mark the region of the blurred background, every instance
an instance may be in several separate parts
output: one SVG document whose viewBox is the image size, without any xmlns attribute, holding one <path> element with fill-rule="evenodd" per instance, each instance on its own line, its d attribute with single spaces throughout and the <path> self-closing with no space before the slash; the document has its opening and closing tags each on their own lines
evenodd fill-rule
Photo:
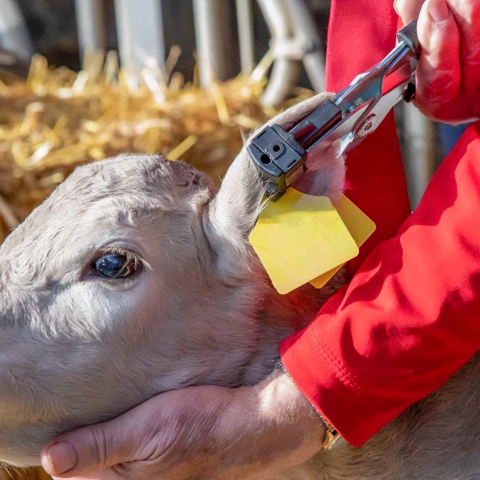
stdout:
<svg viewBox="0 0 480 480">
<path fill-rule="evenodd" d="M 120 15 L 118 10 L 129 4 L 139 13 L 140 21 L 144 21 L 154 2 L 102 0 L 16 0 L 17 4 L 24 21 L 34 51 L 46 57 L 51 65 L 63 65 L 78 71 L 81 65 L 81 48 L 85 46 L 110 50 L 118 50 L 119 46 Z M 259 61 L 268 51 L 271 36 L 260 6 L 256 1 L 240 2 L 233 0 L 205 0 L 209 10 L 215 15 L 212 21 L 218 20 L 218 36 L 222 39 L 217 47 L 222 57 L 221 75 L 226 79 L 237 75 L 241 67 L 239 49 L 238 13 L 247 2 L 247 6 L 242 9 L 250 12 L 253 37 L 253 61 Z M 152 42 L 156 40 L 164 44 L 159 48 L 168 53 L 173 46 L 179 46 L 183 52 L 177 62 L 176 70 L 192 80 L 195 63 L 194 53 L 196 49 L 194 7 L 194 0 L 159 0 L 161 7 L 157 12 L 160 31 L 151 32 Z M 330 0 L 305 0 L 304 4 L 308 9 L 314 23 L 318 28 L 318 34 L 324 45 Z M 82 12 L 90 17 L 88 29 L 83 25 L 80 16 Z M 265 5 L 276 4 L 285 11 L 282 0 L 274 0 L 274 2 L 259 2 Z M 78 33 L 88 30 L 93 33 L 87 33 L 80 41 Z M 309 86 L 303 77 L 302 82 L 304 86 Z M 3 37 L 7 34 L 4 28 Z M 1 42 L 6 46 L 4 38 Z"/>
<path fill-rule="evenodd" d="M 330 0 L 0 0 L 0 104 L 0 169 L 4 174 L 0 180 L 1 205 L 10 207 L 0 217 L 3 234 L 45 197 L 77 164 L 126 151 L 167 154 L 179 147 L 174 153 L 220 179 L 240 145 L 241 134 L 257 127 L 279 110 L 324 88 L 325 43 Z M 402 146 L 412 208 L 418 203 L 429 178 L 445 151 L 440 141 L 452 141 L 450 132 L 438 133 L 437 129 L 411 106 L 402 104 L 397 109 L 399 135 Z"/>
</svg>

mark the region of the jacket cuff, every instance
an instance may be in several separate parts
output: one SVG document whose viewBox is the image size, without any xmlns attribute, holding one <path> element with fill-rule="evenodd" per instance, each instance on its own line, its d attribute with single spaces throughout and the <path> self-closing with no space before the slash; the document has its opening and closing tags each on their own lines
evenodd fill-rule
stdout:
<svg viewBox="0 0 480 480">
<path fill-rule="evenodd" d="M 359 408 L 360 399 L 359 388 L 354 380 L 345 369 L 343 379 L 338 374 L 338 370 L 332 367 L 332 362 L 336 361 L 333 357 L 329 358 L 328 353 L 319 347 L 313 323 L 307 327 L 286 338 L 280 345 L 279 350 L 283 365 L 297 386 L 318 412 L 352 445 L 358 447 L 362 445 L 372 436 L 376 433 L 377 427 L 356 429 L 352 424 L 350 415 L 345 413 Z"/>
<path fill-rule="evenodd" d="M 401 228 L 398 237 L 379 244 L 359 270 L 349 286 L 340 290 L 325 303 L 317 317 L 305 328 L 286 338 L 278 348 L 283 364 L 300 390 L 333 427 L 353 446 L 360 446 L 414 403 L 441 386 L 478 350 L 479 326 L 478 317 L 479 301 L 478 230 L 477 223 L 479 195 L 478 150 L 480 146 L 480 121 L 470 127 L 434 176 L 419 207 Z"/>
</svg>

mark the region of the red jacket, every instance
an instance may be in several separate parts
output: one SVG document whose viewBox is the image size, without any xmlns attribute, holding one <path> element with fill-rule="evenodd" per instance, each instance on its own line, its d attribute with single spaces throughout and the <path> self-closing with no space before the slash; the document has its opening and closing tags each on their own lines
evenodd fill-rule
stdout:
<svg viewBox="0 0 480 480">
<path fill-rule="evenodd" d="M 408 207 L 392 119 L 388 119 L 347 161 L 347 195 L 377 223 L 376 236 L 362 251 L 360 261 L 364 260 L 351 283 L 328 301 L 308 327 L 285 339 L 280 348 L 283 363 L 300 389 L 312 403 L 352 445 L 359 446 L 411 405 L 441 386 L 480 349 L 480 122 L 470 127 L 436 172 L 418 208 L 407 220 Z M 367 20 L 368 28 L 358 19 L 369 0 L 343 0 L 335 3 L 331 21 L 342 21 L 331 29 L 342 37 L 342 28 L 354 28 L 352 22 L 363 25 L 368 33 L 381 30 L 389 38 L 379 47 L 373 38 L 377 58 L 363 57 L 368 64 L 356 63 L 357 73 L 379 60 L 393 45 L 396 18 L 391 9 L 391 0 L 375 1 L 376 13 Z M 336 84 L 332 79 L 332 66 L 336 63 L 330 58 L 330 88 L 337 90 L 354 77 L 348 69 L 343 69 Z M 348 42 L 337 44 L 336 57 L 342 52 L 355 58 L 350 33 Z M 348 5 L 351 16 L 338 16 L 338 8 Z M 330 34 L 330 49 L 335 45 Z"/>
</svg>

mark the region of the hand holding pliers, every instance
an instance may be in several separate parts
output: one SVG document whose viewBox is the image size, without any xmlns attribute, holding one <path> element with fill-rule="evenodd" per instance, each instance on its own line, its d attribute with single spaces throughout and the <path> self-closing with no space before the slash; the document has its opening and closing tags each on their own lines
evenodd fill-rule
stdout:
<svg viewBox="0 0 480 480">
<path fill-rule="evenodd" d="M 337 141 L 340 154 L 347 153 L 356 146 L 367 136 L 374 131 L 392 108 L 402 100 L 410 101 L 414 94 L 414 77 L 420 52 L 420 46 L 416 31 L 417 23 L 415 20 L 397 33 L 398 44 L 382 61 L 364 73 L 357 76 L 350 85 L 331 100 L 327 100 L 288 131 L 277 125 L 268 126 L 255 135 L 248 147 L 249 153 L 264 179 L 266 192 L 275 201 L 285 192 L 294 173 L 302 172 L 306 167 L 306 157 L 314 147 L 316 154 L 321 154 L 322 147 L 327 148 Z"/>
</svg>

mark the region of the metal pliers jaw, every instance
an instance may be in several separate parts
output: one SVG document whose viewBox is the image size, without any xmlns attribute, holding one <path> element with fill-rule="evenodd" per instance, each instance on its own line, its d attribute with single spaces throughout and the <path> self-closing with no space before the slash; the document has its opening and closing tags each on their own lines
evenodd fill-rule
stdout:
<svg viewBox="0 0 480 480">
<path fill-rule="evenodd" d="M 275 201 L 284 193 L 291 182 L 293 174 L 300 174 L 309 166 L 305 163 L 309 152 L 314 149 L 317 156 L 336 142 L 339 147 L 339 154 L 347 153 L 354 148 L 367 136 L 374 131 L 394 106 L 403 99 L 408 101 L 412 99 L 414 91 L 413 80 L 420 54 L 420 46 L 416 31 L 417 24 L 416 20 L 397 33 L 398 44 L 383 60 L 366 72 L 356 77 L 349 87 L 338 94 L 331 100 L 327 100 L 288 131 L 277 125 L 265 128 L 254 137 L 248 147 L 249 154 L 259 170 L 264 180 L 267 195 Z"/>
</svg>

